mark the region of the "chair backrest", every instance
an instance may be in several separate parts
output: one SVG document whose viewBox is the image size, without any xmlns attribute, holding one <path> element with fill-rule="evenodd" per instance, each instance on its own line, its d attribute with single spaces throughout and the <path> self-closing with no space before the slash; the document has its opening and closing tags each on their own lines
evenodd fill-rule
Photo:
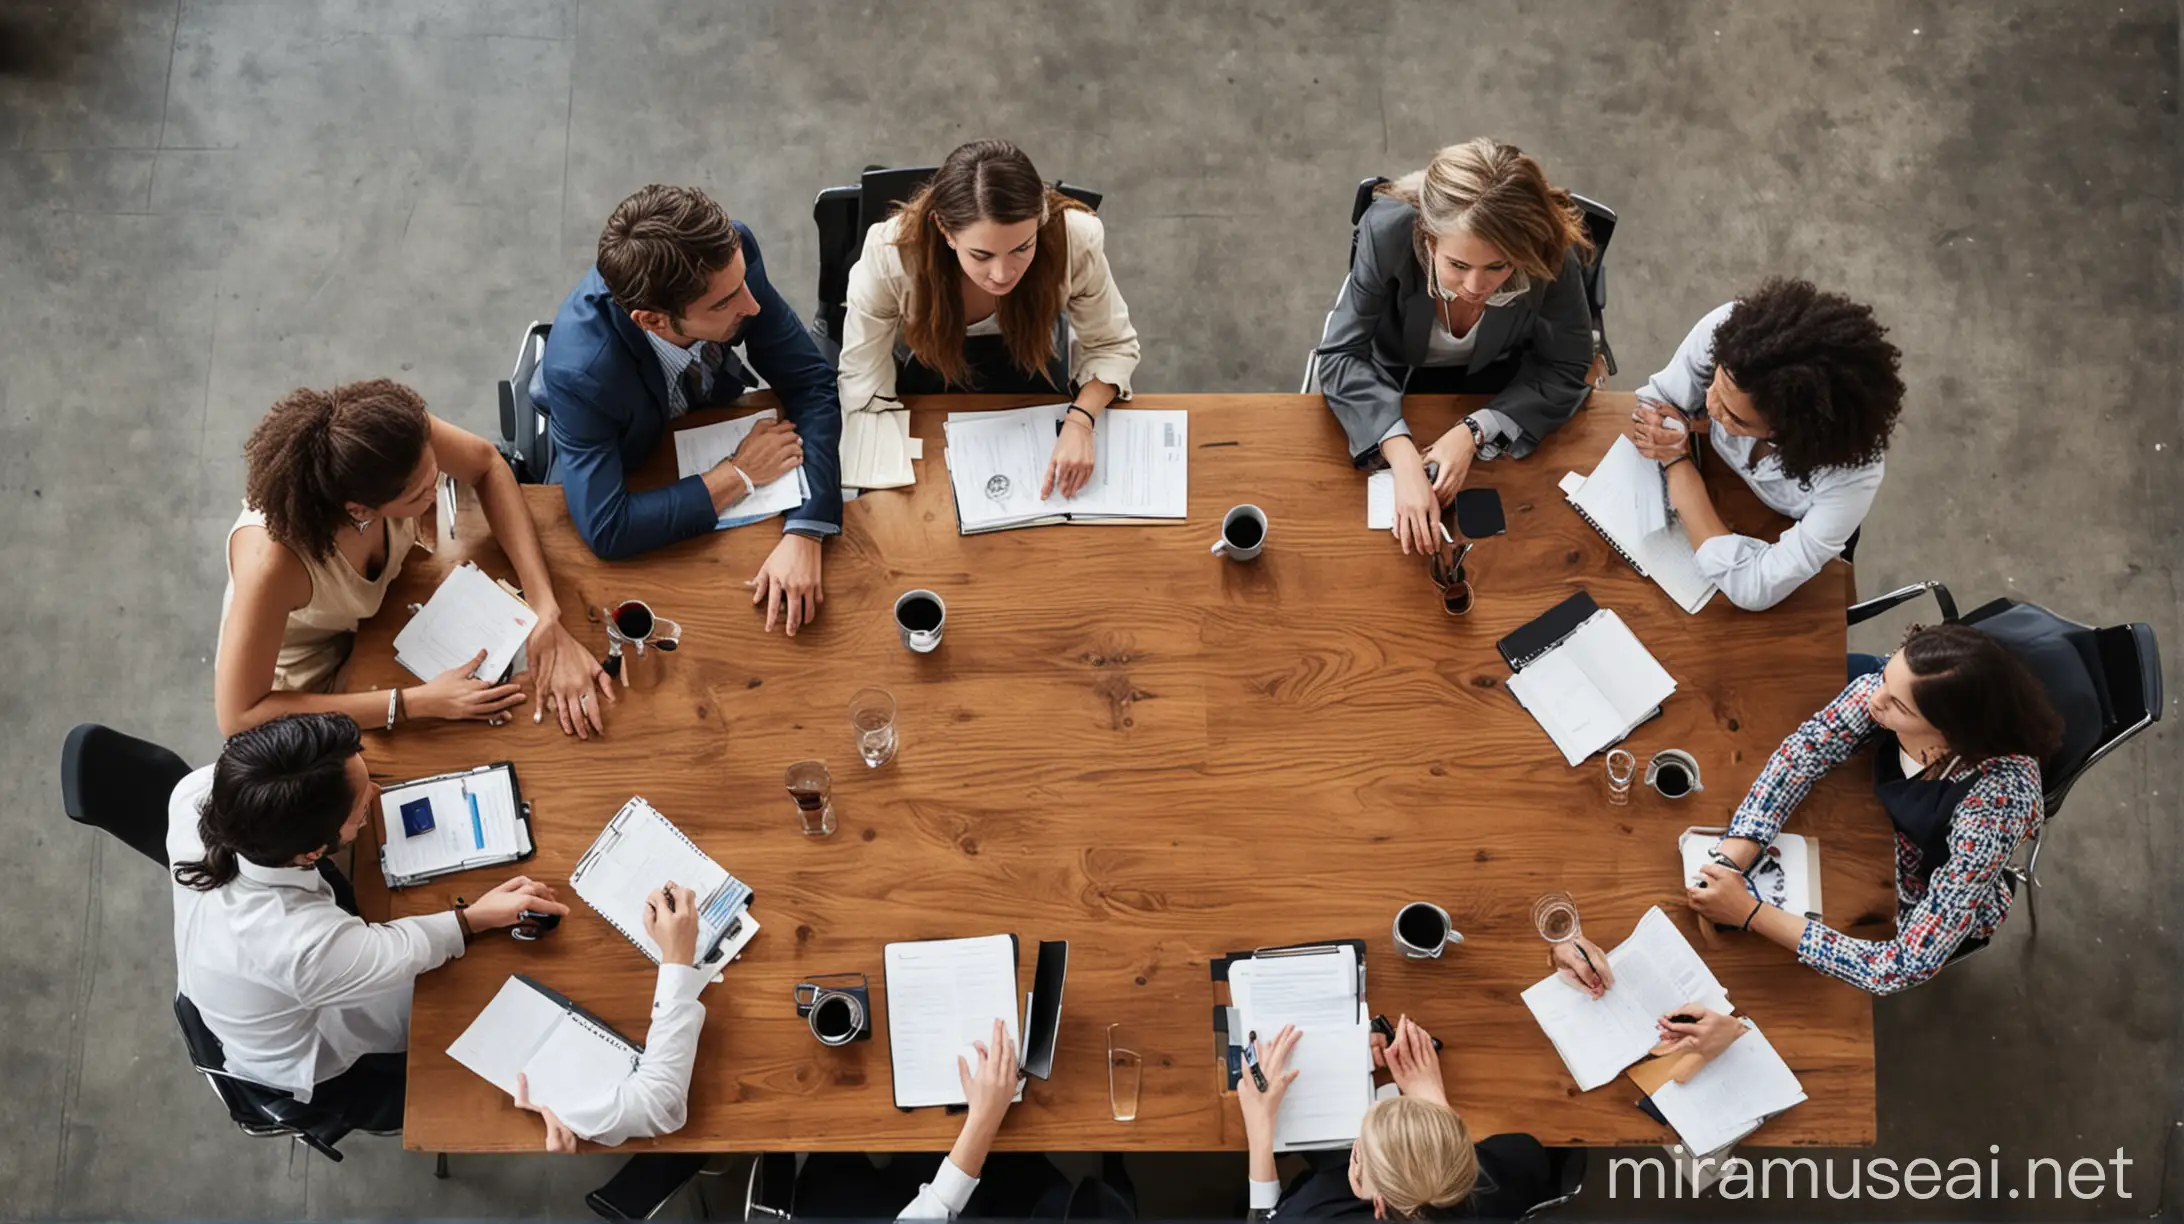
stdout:
<svg viewBox="0 0 2184 1224">
<path fill-rule="evenodd" d="M 646 1152 L 635 1155 L 626 1160 L 607 1183 L 586 1195 L 585 1202 L 597 1215 L 609 1220 L 641 1220 L 651 1218 L 679 1193 L 705 1166 L 710 1157 L 701 1153 Z"/>
<path fill-rule="evenodd" d="M 741 1218 L 746 1221 L 788 1220 L 793 1218 L 798 1170 L 794 1153 L 772 1152 L 759 1155 L 752 1165 Z"/>
<path fill-rule="evenodd" d="M 510 378 L 497 384 L 503 452 L 521 483 L 545 483 L 553 466 L 551 438 L 544 408 L 533 399 L 532 385 L 552 324 L 535 320 L 524 333 Z"/>
<path fill-rule="evenodd" d="M 1596 327 L 1604 313 L 1606 300 L 1604 261 L 1617 224 L 1617 213 L 1608 206 L 1573 192 L 1571 198 L 1583 214 L 1584 228 L 1594 247 L 1593 258 L 1584 273 L 1588 300 Z"/>
<path fill-rule="evenodd" d="M 112 834 L 163 868 L 169 866 L 165 846 L 168 822 L 168 803 L 177 784 L 190 772 L 190 766 L 172 751 L 97 724 L 82 724 L 73 729 L 64 740 L 61 767 L 64 808 L 71 820 Z"/>
</svg>

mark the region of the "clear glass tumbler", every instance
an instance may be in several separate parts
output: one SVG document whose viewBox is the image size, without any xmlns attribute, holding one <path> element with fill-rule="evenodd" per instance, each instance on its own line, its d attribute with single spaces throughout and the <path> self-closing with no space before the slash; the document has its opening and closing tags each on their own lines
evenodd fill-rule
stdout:
<svg viewBox="0 0 2184 1224">
<path fill-rule="evenodd" d="M 1119 1122 L 1133 1121 L 1137 1118 L 1142 1077 L 1142 1058 L 1138 1053 L 1122 1046 L 1126 1036 L 1120 1024 L 1109 1024 L 1106 1029 L 1108 1074 L 1112 1117 Z"/>
<path fill-rule="evenodd" d="M 897 708 L 894 698 L 885 689 L 867 688 L 857 692 L 850 701 L 849 714 L 856 734 L 859 753 L 866 766 L 874 768 L 887 764 L 895 756 L 898 745 L 895 723 Z"/>
<path fill-rule="evenodd" d="M 1565 892 L 1557 891 L 1542 895 L 1534 904 L 1532 915 L 1536 930 L 1542 938 L 1553 944 L 1563 943 L 1577 938 L 1581 932 L 1579 912 L 1571 896 Z"/>
<path fill-rule="evenodd" d="M 1608 784 L 1608 802 L 1614 806 L 1628 805 L 1630 792 L 1636 775 L 1637 763 L 1634 754 L 1619 748 L 1609 750 L 1605 758 L 1605 767 Z"/>
<path fill-rule="evenodd" d="M 831 804 L 831 774 L 823 761 L 808 760 L 793 764 L 785 771 L 784 784 L 798 808 L 802 833 L 812 837 L 827 837 L 836 831 L 836 819 Z"/>
</svg>

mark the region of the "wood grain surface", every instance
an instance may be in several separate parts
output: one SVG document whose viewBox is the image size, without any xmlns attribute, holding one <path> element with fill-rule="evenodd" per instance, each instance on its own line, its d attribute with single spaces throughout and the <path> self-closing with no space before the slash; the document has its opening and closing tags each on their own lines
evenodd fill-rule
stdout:
<svg viewBox="0 0 2184 1224">
<path fill-rule="evenodd" d="M 694 1150 L 945 1149 L 960 1120 L 891 1106 L 882 951 L 886 942 L 1015 932 L 1026 986 L 1036 940 L 1068 939 L 1072 955 L 1055 1070 L 1009 1116 L 1000 1146 L 1052 1150 L 1241 1148 L 1241 1119 L 1217 1080 L 1208 960 L 1240 948 L 1334 938 L 1367 939 L 1373 1010 L 1412 1015 L 1444 1039 L 1449 1091 L 1476 1133 L 1524 1130 L 1549 1143 L 1666 1143 L 1625 1080 L 1582 1095 L 1518 997 L 1550 968 L 1528 910 L 1542 891 L 1568 890 L 1592 939 L 1612 947 L 1651 905 L 1664 906 L 1801 1077 L 1810 1100 L 1764 1128 L 1755 1143 L 1861 1145 L 1875 1137 L 1871 1000 L 1749 935 L 1698 945 L 1682 902 L 1675 837 L 1687 825 L 1722 824 L 1780 738 L 1841 688 L 1851 570 L 1839 561 L 1767 614 L 1740 613 L 1721 598 L 1689 617 L 1613 553 L 1556 491 L 1565 470 L 1590 470 L 1626 417 L 1630 396 L 1605 393 L 1526 461 L 1479 464 L 1469 483 L 1502 491 L 1510 530 L 1472 553 L 1476 610 L 1447 618 L 1419 560 L 1364 526 L 1364 484 L 1318 396 L 1140 396 L 1134 406 L 1190 410 L 1190 520 L 1175 526 L 1064 527 L 959 537 L 941 454 L 944 411 L 1030 402 L 991 396 L 917 403 L 918 485 L 851 501 L 842 536 L 826 545 L 824 613 L 794 639 L 764 632 L 744 586 L 779 536 L 772 523 L 689 541 L 629 563 L 596 561 L 572 529 L 558 487 L 525 489 L 573 632 L 603 652 L 604 630 L 582 610 L 636 596 L 686 628 L 680 652 L 637 659 L 603 741 L 579 744 L 548 723 L 416 725 L 368 737 L 368 761 L 382 782 L 510 758 L 535 806 L 538 855 L 521 870 L 557 886 L 576 912 L 542 944 L 487 937 L 416 985 L 405 1145 L 428 1151 L 536 1149 L 541 1126 L 443 1053 L 512 971 L 530 973 L 643 1040 L 654 969 L 566 886 L 574 861 L 625 799 L 641 793 L 754 890 L 762 934 L 703 998 L 708 1010 L 684 1129 L 645 1146 Z M 1599 759 L 1572 770 L 1507 691 L 1495 640 L 1580 587 L 1620 614 L 1678 682 L 1677 694 L 1625 745 L 1641 756 L 1672 745 L 1696 754 L 1706 792 L 1674 803 L 1638 787 L 1628 807 L 1609 807 Z M 1863 938 L 1894 930 L 1889 827 L 1855 763 L 1816 787 L 1791 826 L 1822 841 L 1829 921 Z M 357 645 L 351 688 L 406 683 L 389 645 L 404 612 L 461 558 L 513 577 L 474 510 L 451 546 L 408 567 Z M 870 974 L 880 1035 L 843 1050 L 820 1047 L 793 1012 L 792 986 L 809 974 Z M 1434 963 L 1401 960 L 1388 935 L 1398 906 L 1420 898 L 1446 906 L 1468 941 Z M 888 687 L 899 702 L 900 756 L 875 772 L 859 761 L 845 706 L 864 685 Z M 840 829 L 827 841 L 802 837 L 781 770 L 811 756 L 831 764 Z M 511 874 L 503 868 L 388 893 L 362 869 L 367 912 L 429 913 Z M 938 590 L 949 605 L 944 644 L 927 657 L 904 651 L 891 621 L 892 600 L 914 586 Z M 1145 1058 L 1138 1120 L 1111 1121 L 1104 1064 L 1109 1023 Z M 1271 517 L 1264 556 L 1246 565 L 1207 554 L 1223 511 L 1249 500 Z M 1708 476 L 1731 526 L 1770 538 L 1785 525 L 1716 463 Z M 1406 411 L 1427 437 L 1453 423 L 1464 400 L 1414 398 Z M 673 479 L 666 447 L 635 486 Z"/>
</svg>

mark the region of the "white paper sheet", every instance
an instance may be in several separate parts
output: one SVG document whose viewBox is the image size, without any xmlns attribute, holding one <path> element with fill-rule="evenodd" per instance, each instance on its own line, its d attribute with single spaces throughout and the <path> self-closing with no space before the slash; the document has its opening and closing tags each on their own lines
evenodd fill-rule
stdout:
<svg viewBox="0 0 2184 1224">
<path fill-rule="evenodd" d="M 845 412 L 840 449 L 843 486 L 861 489 L 880 489 L 906 486 L 915 483 L 909 410 L 897 410 Z"/>
<path fill-rule="evenodd" d="M 1373 530 L 1392 530 L 1394 521 L 1395 497 L 1394 477 L 1392 471 L 1383 470 L 1370 474 L 1367 483 L 1367 527 Z"/>
<path fill-rule="evenodd" d="M 1695 553 L 1682 526 L 1667 519 L 1660 465 L 1643 457 L 1626 437 L 1619 437 L 1589 476 L 1569 472 L 1560 484 L 1568 500 L 1587 515 L 1597 528 L 1624 552 L 1684 610 L 1695 614 L 1710 600 L 1716 588 L 1698 572 Z"/>
<path fill-rule="evenodd" d="M 778 418 L 777 410 L 767 409 L 750 415 L 673 433 L 679 478 L 706 473 L 734 453 L 758 422 Z M 800 507 L 810 495 L 802 464 L 780 477 L 755 488 L 753 493 L 731 507 L 732 513 L 720 516 L 716 530 L 748 525 Z"/>
<path fill-rule="evenodd" d="M 1231 996 L 1244 1032 L 1267 1042 L 1286 1025 L 1294 1025 L 1301 1032 L 1289 1064 L 1299 1074 L 1286 1093 L 1276 1126 L 1275 1143 L 1279 1151 L 1334 1146 L 1354 1140 L 1372 1097 L 1370 1028 L 1357 999 L 1357 964 L 1355 950 L 1344 945 L 1332 953 L 1291 956 L 1264 956 L 1235 962 L 1230 969 Z"/>
<path fill-rule="evenodd" d="M 1016 985 L 1016 943 L 1007 934 L 960 939 L 891 943 L 884 948 L 885 997 L 895 1104 L 905 1108 L 966 1103 L 956 1065 L 959 1055 L 975 1066 L 973 1042 L 990 1041 L 995 1020 L 1003 1021 L 1007 1042 L 1021 1048 Z"/>
<path fill-rule="evenodd" d="M 397 634 L 393 643 L 398 663 L 427 682 L 450 669 L 468 663 L 482 648 L 488 655 L 475 674 L 490 681 L 504 675 L 539 619 L 537 614 L 471 563 L 466 563 L 450 572 L 420 611 Z"/>
<path fill-rule="evenodd" d="M 1768 1118 L 1808 1099 L 1795 1075 L 1755 1025 L 1748 1019 L 1742 1021 L 1747 1031 L 1685 1083 L 1667 1082 L 1651 1098 L 1689 1150 L 1712 1151 L 1743 1138 Z"/>
<path fill-rule="evenodd" d="M 733 882 L 727 870 L 689 842 L 664 816 L 639 797 L 628 802 L 581 859 L 570 880 L 579 897 L 615 925 L 656 963 L 660 948 L 643 929 L 646 900 L 670 881 L 691 890 L 704 909 L 699 930 L 698 953 L 704 958 L 749 899 L 751 890 Z"/>
<path fill-rule="evenodd" d="M 516 976 L 510 976 L 484 1010 L 446 1050 L 450 1057 L 513 1097 L 519 1072 L 526 1078 L 531 1099 L 552 1109 L 595 1098 L 632 1074 L 635 1049 Z"/>
<path fill-rule="evenodd" d="M 1656 1019 L 1691 1001 L 1724 1012 L 1732 1010 L 1725 990 L 1662 909 L 1649 908 L 1629 937 L 1607 955 L 1615 983 L 1598 1001 L 1552 974 L 1523 992 L 1523 999 L 1564 1060 L 1581 1090 L 1588 1091 L 1607 1083 L 1657 1044 Z"/>
<path fill-rule="evenodd" d="M 963 532 L 969 533 L 1069 519 L 1078 522 L 1187 518 L 1188 509 L 1188 413 L 1181 410 L 1108 409 L 1095 431 L 1095 468 L 1091 480 L 1075 497 L 1037 496 L 1056 442 L 1055 426 L 1069 409 L 1066 403 L 997 412 L 952 413 L 947 420 L 947 462 Z"/>
<path fill-rule="evenodd" d="M 1817 867 L 1817 842 L 1798 834 L 1780 833 L 1761 856 L 1750 879 L 1761 900 L 1789 912 L 1819 918 L 1822 908 Z M 1711 860 L 1708 853 L 1728 831 L 1724 828 L 1688 828 L 1679 838 L 1679 852 L 1687 885 L 1693 884 L 1700 878 L 1700 868 Z"/>
</svg>

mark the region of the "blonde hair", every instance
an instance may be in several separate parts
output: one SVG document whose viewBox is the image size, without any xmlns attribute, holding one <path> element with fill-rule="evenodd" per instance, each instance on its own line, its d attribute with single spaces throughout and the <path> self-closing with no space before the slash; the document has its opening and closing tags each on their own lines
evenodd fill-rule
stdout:
<svg viewBox="0 0 2184 1224">
<path fill-rule="evenodd" d="M 1478 1165 L 1473 1143 L 1461 1115 L 1449 1107 L 1413 1097 L 1399 1096 L 1376 1102 L 1365 1114 L 1359 1133 L 1358 1159 L 1365 1179 L 1391 1216 L 1414 1219 L 1427 1207 L 1448 1208 L 1469 1198 L 1478 1179 Z"/>
<path fill-rule="evenodd" d="M 1559 275 L 1569 249 L 1575 248 L 1588 263 L 1594 247 L 1585 230 L 1583 215 L 1568 192 L 1550 184 L 1537 161 L 1516 147 L 1483 137 L 1441 149 L 1426 167 L 1380 187 L 1377 192 L 1408 203 L 1418 212 L 1413 244 L 1421 263 L 1430 267 L 1429 238 L 1463 231 L 1497 247 L 1528 277 L 1550 282 Z"/>
</svg>

